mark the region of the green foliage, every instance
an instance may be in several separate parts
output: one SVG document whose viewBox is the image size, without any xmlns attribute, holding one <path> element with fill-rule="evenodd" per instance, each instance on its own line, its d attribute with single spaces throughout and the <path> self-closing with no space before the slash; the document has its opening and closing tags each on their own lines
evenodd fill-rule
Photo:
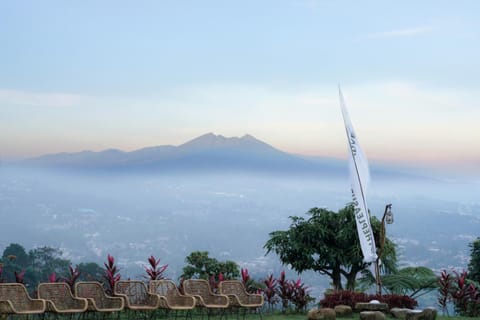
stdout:
<svg viewBox="0 0 480 320">
<path fill-rule="evenodd" d="M 195 278 L 204 279 L 208 279 L 212 276 L 222 273 L 225 279 L 233 279 L 239 277 L 240 274 L 238 265 L 234 262 L 228 260 L 224 262 L 221 262 L 214 258 L 209 257 L 207 251 L 195 251 L 190 254 L 185 260 L 187 264 L 183 269 L 183 273 L 181 277 L 185 279 Z"/>
<path fill-rule="evenodd" d="M 24 248 L 20 244 L 14 243 L 12 243 L 8 246 L 7 246 L 3 253 L 2 258 L 5 261 L 14 261 L 15 265 L 19 267 L 20 268 L 25 268 L 27 267 L 29 262 L 29 258 Z"/>
<path fill-rule="evenodd" d="M 381 275 L 382 288 L 388 293 L 398 295 L 407 295 L 413 298 L 417 298 L 438 288 L 438 278 L 431 269 L 424 267 L 408 267 L 394 271 L 387 274 Z M 359 280 L 359 288 L 362 292 L 376 284 L 374 276 L 369 270 L 362 271 L 362 276 Z"/>
<path fill-rule="evenodd" d="M 437 277 L 432 270 L 426 267 L 408 267 L 400 270 L 396 273 L 382 276 L 382 284 L 385 289 L 392 294 L 407 295 L 413 298 L 417 298 L 434 290 L 438 287 L 437 282 Z"/>
<path fill-rule="evenodd" d="M 333 285 L 336 290 L 343 289 L 342 276 L 347 280 L 346 288 L 352 291 L 355 287 L 355 281 L 357 274 L 368 267 L 363 259 L 357 233 L 353 205 L 348 205 L 337 213 L 323 208 L 312 208 L 307 214 L 310 218 L 292 216 L 290 228 L 285 231 L 275 231 L 270 233 L 270 238 L 264 246 L 268 253 L 273 252 L 277 254 L 283 264 L 291 266 L 295 271 L 300 272 L 311 270 L 327 275 L 332 279 Z M 382 259 L 387 272 L 389 268 L 395 269 L 396 261 L 395 246 L 387 238 Z M 376 243 L 379 243 L 381 223 L 374 216 L 371 220 Z"/>
<path fill-rule="evenodd" d="M 101 266 L 96 263 L 91 262 L 85 263 L 81 262 L 78 266 L 78 270 L 80 273 L 79 281 L 97 281 L 102 282 L 105 271 Z"/>
<path fill-rule="evenodd" d="M 30 262 L 32 270 L 35 285 L 40 282 L 46 281 L 53 272 L 57 274 L 67 274 L 71 263 L 68 259 L 62 259 L 62 251 L 59 249 L 46 246 L 36 248 L 29 251 Z"/>
<path fill-rule="evenodd" d="M 477 237 L 477 239 L 473 241 L 473 242 L 469 244 L 470 250 L 470 261 L 468 267 L 468 273 L 469 279 L 476 281 L 478 283 L 480 283 L 480 237 Z"/>
<path fill-rule="evenodd" d="M 48 282 L 52 274 L 61 275 L 60 279 L 64 280 L 71 280 L 72 285 L 77 279 L 84 280 L 101 280 L 104 270 L 98 264 L 92 263 L 81 263 L 76 269 L 70 269 L 71 263 L 68 259 L 62 258 L 62 250 L 46 246 L 35 248 L 27 252 L 24 247 L 16 243 L 12 243 L 4 250 L 1 261 L 1 268 L 0 281 L 9 282 L 11 283 L 17 281 L 15 274 L 23 277 L 23 282 L 31 292 L 35 289 L 40 282 Z M 80 272 L 80 277 L 77 276 Z"/>
</svg>

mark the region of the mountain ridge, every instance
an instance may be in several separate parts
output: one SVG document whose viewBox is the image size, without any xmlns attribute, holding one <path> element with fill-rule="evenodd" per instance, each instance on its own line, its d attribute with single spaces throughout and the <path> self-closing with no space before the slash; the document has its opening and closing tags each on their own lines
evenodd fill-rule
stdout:
<svg viewBox="0 0 480 320">
<path fill-rule="evenodd" d="M 25 166 L 84 171 L 107 172 L 145 172 L 149 173 L 202 172 L 242 171 L 262 173 L 289 174 L 302 174 L 325 177 L 330 176 L 347 177 L 348 173 L 346 160 L 327 157 L 312 157 L 288 153 L 280 150 L 267 143 L 247 134 L 240 137 L 227 137 L 209 132 L 178 145 L 162 145 L 146 147 L 131 151 L 125 151 L 117 149 L 107 149 L 99 151 L 93 151 L 87 150 L 71 153 L 64 152 L 45 155 L 24 160 L 18 164 Z M 372 165 L 372 175 L 387 177 L 413 176 L 396 168 L 378 165 Z"/>
<path fill-rule="evenodd" d="M 100 151 L 92 151 L 88 150 L 71 153 L 66 152 L 50 154 L 24 160 L 22 164 L 35 166 L 80 169 L 86 169 L 161 170 L 196 170 L 200 169 L 225 170 L 229 169 L 236 170 L 264 170 L 309 171 L 319 169 L 313 162 L 298 156 L 280 150 L 248 134 L 241 137 L 227 137 L 210 133 L 208 133 L 197 137 L 177 146 L 171 145 L 162 145 L 142 148 L 131 151 L 124 151 L 117 149 L 108 149 Z"/>
</svg>

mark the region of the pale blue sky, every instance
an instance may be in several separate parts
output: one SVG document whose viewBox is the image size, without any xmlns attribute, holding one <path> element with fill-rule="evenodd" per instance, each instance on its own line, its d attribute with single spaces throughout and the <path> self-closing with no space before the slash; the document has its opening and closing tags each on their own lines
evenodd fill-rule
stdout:
<svg viewBox="0 0 480 320">
<path fill-rule="evenodd" d="M 11 1 L 0 2 L 0 154 L 3 159 L 13 159 L 63 151 L 100 150 L 108 148 L 131 150 L 151 145 L 179 144 L 209 131 L 227 136 L 241 136 L 248 133 L 287 152 L 346 158 L 346 140 L 338 100 L 337 84 L 341 83 L 352 120 L 367 157 L 374 160 L 438 166 L 455 164 L 478 169 L 480 162 L 480 79 L 480 1 L 474 1 L 105 1 Z"/>
</svg>

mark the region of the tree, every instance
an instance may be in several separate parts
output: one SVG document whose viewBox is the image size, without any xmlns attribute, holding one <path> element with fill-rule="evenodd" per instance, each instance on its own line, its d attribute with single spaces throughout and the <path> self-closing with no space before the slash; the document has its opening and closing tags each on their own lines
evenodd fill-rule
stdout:
<svg viewBox="0 0 480 320">
<path fill-rule="evenodd" d="M 62 253 L 61 249 L 44 246 L 33 249 L 29 251 L 29 255 L 31 263 L 31 267 L 35 276 L 34 282 L 46 281 L 52 273 L 60 274 L 64 274 L 68 272 L 71 262 L 67 259 L 62 259 Z"/>
<path fill-rule="evenodd" d="M 185 279 L 196 278 L 204 279 L 208 279 L 212 276 L 219 275 L 221 272 L 226 279 L 232 279 L 237 277 L 240 275 L 238 265 L 234 262 L 228 260 L 224 262 L 221 262 L 214 258 L 209 257 L 207 251 L 195 251 L 190 254 L 185 260 L 187 264 L 183 269 L 183 273 L 181 277 Z"/>
<path fill-rule="evenodd" d="M 468 265 L 468 275 L 469 279 L 476 281 L 478 283 L 480 283 L 480 237 L 477 237 L 477 239 L 473 241 L 473 242 L 469 244 L 470 250 L 470 261 Z"/>
<path fill-rule="evenodd" d="M 84 263 L 83 262 L 78 265 L 78 270 L 80 273 L 79 281 L 96 281 L 101 282 L 105 273 L 105 271 L 101 266 L 96 263 L 92 262 Z"/>
<path fill-rule="evenodd" d="M 368 267 L 368 264 L 364 263 L 358 238 L 354 213 L 354 207 L 350 204 L 337 213 L 323 208 L 311 208 L 307 214 L 311 217 L 307 219 L 296 216 L 289 217 L 292 221 L 289 229 L 285 231 L 274 231 L 269 234 L 270 238 L 264 246 L 268 253 L 273 252 L 277 254 L 284 265 L 290 265 L 294 271 L 300 272 L 311 270 L 327 275 L 332 279 L 334 290 L 343 290 L 342 277 L 346 278 L 346 288 L 352 291 L 355 287 L 357 274 Z M 382 257 L 384 273 L 396 268 L 396 257 L 394 244 L 387 237 Z M 381 224 L 374 216 L 371 221 L 376 243 L 379 244 Z"/>
<path fill-rule="evenodd" d="M 3 260 L 6 260 L 15 261 L 16 265 L 22 268 L 23 268 L 27 267 L 30 261 L 29 262 L 29 257 L 26 252 L 24 248 L 24 247 L 19 244 L 15 243 L 11 243 L 10 245 L 6 247 L 3 253 Z"/>
</svg>

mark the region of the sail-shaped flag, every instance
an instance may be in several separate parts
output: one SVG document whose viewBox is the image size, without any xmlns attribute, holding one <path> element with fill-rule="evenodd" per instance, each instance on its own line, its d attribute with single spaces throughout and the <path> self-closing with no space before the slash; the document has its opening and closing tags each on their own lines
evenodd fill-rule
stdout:
<svg viewBox="0 0 480 320">
<path fill-rule="evenodd" d="M 370 218 L 366 198 L 366 193 L 369 181 L 369 172 L 367 160 L 360 147 L 348 114 L 340 87 L 339 88 L 340 104 L 345 125 L 349 148 L 349 161 L 352 199 L 356 222 L 357 230 L 364 259 L 367 263 L 376 261 L 377 257 L 374 237 L 370 222 Z"/>
</svg>

